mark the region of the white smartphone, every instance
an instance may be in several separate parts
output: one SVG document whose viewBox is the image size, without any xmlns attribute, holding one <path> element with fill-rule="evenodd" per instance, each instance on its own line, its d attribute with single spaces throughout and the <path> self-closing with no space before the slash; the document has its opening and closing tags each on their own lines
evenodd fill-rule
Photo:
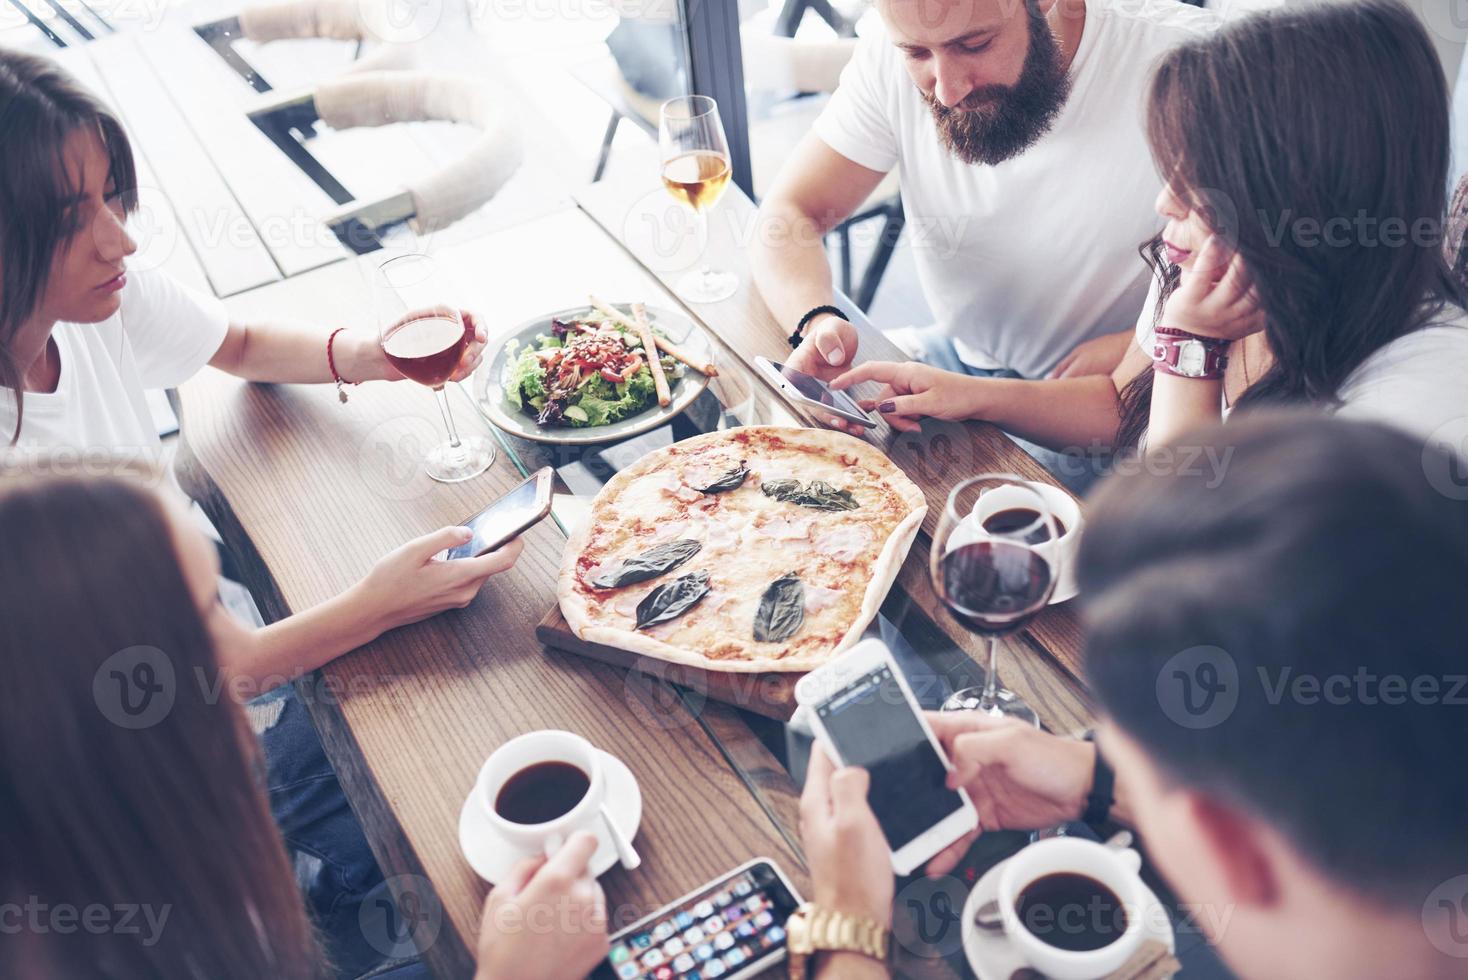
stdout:
<svg viewBox="0 0 1468 980">
<path fill-rule="evenodd" d="M 830 413 L 853 423 L 870 428 L 877 426 L 877 421 L 846 394 L 832 389 L 821 379 L 757 355 L 755 361 L 758 369 L 764 373 L 779 390 L 794 402 L 816 412 Z"/>
<path fill-rule="evenodd" d="M 807 707 L 816 737 L 839 764 L 867 768 L 871 778 L 868 799 L 891 848 L 894 872 L 906 876 L 978 825 L 977 812 L 965 791 L 946 788 L 946 776 L 951 766 L 891 653 L 879 638 L 863 640 L 844 655 L 800 679 L 795 688 L 797 703 Z"/>
<path fill-rule="evenodd" d="M 468 542 L 442 553 L 442 557 L 448 560 L 479 556 L 502 546 L 550 514 L 554 476 L 553 468 L 547 466 L 533 473 L 525 481 L 477 514 L 462 522 L 462 526 L 470 527 L 474 534 Z"/>
<path fill-rule="evenodd" d="M 717 977 L 721 980 L 741 980 L 758 976 L 786 957 L 785 922 L 802 902 L 787 876 L 768 858 L 755 858 L 613 935 L 608 956 L 589 980 L 699 980 Z"/>
</svg>

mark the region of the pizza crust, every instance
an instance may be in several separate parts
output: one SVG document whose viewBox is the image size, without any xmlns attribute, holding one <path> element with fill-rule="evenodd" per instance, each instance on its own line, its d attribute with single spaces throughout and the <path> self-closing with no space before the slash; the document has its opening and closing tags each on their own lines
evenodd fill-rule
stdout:
<svg viewBox="0 0 1468 980">
<path fill-rule="evenodd" d="M 558 602 L 569 627 L 581 639 L 681 665 L 731 673 L 802 672 L 820 667 L 856 643 L 863 635 L 893 585 L 927 512 L 925 495 L 892 461 L 870 444 L 835 430 L 765 426 L 753 426 L 710 433 L 674 444 L 689 451 L 727 440 L 731 432 L 776 436 L 787 442 L 798 442 L 826 454 L 854 456 L 879 473 L 907 504 L 910 510 L 889 536 L 869 569 L 870 576 L 858 614 L 844 636 L 829 650 L 779 658 L 713 659 L 640 632 L 593 623 L 589 598 L 576 588 L 577 561 L 590 543 L 599 502 L 617 496 L 630 482 L 660 469 L 667 462 L 664 450 L 656 450 L 614 475 L 597 495 L 588 516 L 568 539 L 557 584 Z"/>
</svg>

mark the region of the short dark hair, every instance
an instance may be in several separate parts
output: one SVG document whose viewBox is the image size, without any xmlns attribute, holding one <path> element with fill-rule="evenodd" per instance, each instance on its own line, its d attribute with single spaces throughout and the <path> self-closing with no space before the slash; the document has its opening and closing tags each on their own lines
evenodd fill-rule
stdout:
<svg viewBox="0 0 1468 980">
<path fill-rule="evenodd" d="M 1223 799 L 1272 823 L 1322 873 L 1381 901 L 1416 906 L 1445 877 L 1445 859 L 1468 854 L 1468 688 L 1458 679 L 1468 673 L 1468 500 L 1433 481 L 1463 468 L 1420 439 L 1377 425 L 1274 410 L 1198 435 L 1226 465 L 1218 474 L 1143 474 L 1112 479 L 1098 490 L 1078 561 L 1088 630 L 1086 673 L 1101 710 L 1147 752 L 1168 779 Z M 1211 669 L 1223 685 L 1238 677 L 1209 707 L 1197 685 Z M 1301 677 L 1349 679 L 1320 689 L 1293 687 Z M 1404 677 L 1408 690 L 1380 679 Z"/>
</svg>

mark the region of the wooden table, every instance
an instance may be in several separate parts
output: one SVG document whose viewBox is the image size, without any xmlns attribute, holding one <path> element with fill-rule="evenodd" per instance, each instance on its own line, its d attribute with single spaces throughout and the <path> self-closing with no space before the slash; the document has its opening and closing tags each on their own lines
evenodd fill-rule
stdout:
<svg viewBox="0 0 1468 980">
<path fill-rule="evenodd" d="M 612 667 L 540 647 L 532 640 L 535 624 L 551 606 L 564 533 L 549 521 L 528 532 L 525 554 L 513 571 L 495 578 L 470 607 L 386 635 L 297 683 L 383 868 L 401 889 L 438 896 L 444 927 L 424 955 L 438 976 L 468 976 L 485 887 L 464 862 L 457 843 L 458 812 L 486 755 L 510 736 L 546 726 L 574 730 L 626 760 L 642 786 L 645 816 L 636 841 L 645 863 L 635 874 L 616 869 L 604 877 L 615 924 L 624 924 L 754 855 L 771 855 L 807 887 L 796 823 L 797 787 L 742 714 L 716 702 L 690 702 L 675 690 L 634 678 Z M 378 557 L 407 538 L 463 519 L 511 486 L 547 451 L 500 437 L 503 458 L 484 475 L 457 486 L 432 484 L 417 460 L 442 435 L 431 395 L 412 384 L 364 384 L 341 406 L 330 386 L 253 386 L 209 370 L 182 389 L 184 436 L 179 462 L 181 482 L 200 500 L 237 556 L 267 620 L 324 600 L 357 580 Z M 653 189 L 598 185 L 572 209 L 444 250 L 439 256 L 493 334 L 537 313 L 581 302 L 586 293 L 676 306 L 659 279 L 678 274 L 636 238 L 644 215 L 656 212 Z M 741 292 L 730 302 L 688 310 L 722 340 L 718 394 L 753 422 L 789 419 L 788 409 L 745 366 L 755 354 L 781 355 L 784 335 L 754 291 L 735 235 L 752 208 L 733 190 L 714 220 L 713 259 L 742 273 Z M 1031 637 L 1013 645 L 1003 669 L 1005 681 L 1034 705 L 1050 728 L 1070 731 L 1088 722 L 1088 709 L 1073 675 L 1079 633 L 1069 612 L 1057 607 L 1038 619 Z M 1043 478 L 1037 466 L 992 428 L 976 424 L 943 426 L 916 439 L 881 430 L 874 437 L 926 489 L 933 504 L 962 473 L 997 467 Z M 374 329 L 357 260 L 347 259 L 238 296 L 229 305 L 237 318 L 292 318 Z M 884 612 L 903 619 L 903 632 L 978 653 L 980 645 L 937 613 L 925 579 L 926 537 L 919 541 Z M 470 397 L 461 390 L 455 404 L 460 429 L 480 428 Z M 899 356 L 864 325 L 863 355 Z M 951 975 L 939 960 L 913 973 Z"/>
</svg>

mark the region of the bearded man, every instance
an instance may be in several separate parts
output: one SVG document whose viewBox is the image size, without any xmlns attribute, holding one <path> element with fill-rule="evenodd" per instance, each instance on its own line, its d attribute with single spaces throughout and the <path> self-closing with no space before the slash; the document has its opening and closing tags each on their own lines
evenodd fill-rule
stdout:
<svg viewBox="0 0 1468 980">
<path fill-rule="evenodd" d="M 1215 27 L 1212 15 L 1175 0 L 875 0 L 885 30 L 864 36 L 827 107 L 791 157 L 761 207 L 762 228 L 752 251 L 757 283 L 773 314 L 802 338 L 790 366 L 828 379 L 846 370 L 856 356 L 857 334 L 838 314 L 817 311 L 834 303 L 830 271 L 820 237 L 853 213 L 892 168 L 898 167 L 909 238 L 936 326 L 908 337 L 910 352 L 936 365 L 968 373 L 1033 378 L 1070 373 L 1109 373 L 1120 360 L 1145 297 L 1149 271 L 1137 248 L 1160 230 L 1152 205 L 1162 185 L 1145 142 L 1144 96 L 1154 63 L 1170 47 Z"/>
</svg>

